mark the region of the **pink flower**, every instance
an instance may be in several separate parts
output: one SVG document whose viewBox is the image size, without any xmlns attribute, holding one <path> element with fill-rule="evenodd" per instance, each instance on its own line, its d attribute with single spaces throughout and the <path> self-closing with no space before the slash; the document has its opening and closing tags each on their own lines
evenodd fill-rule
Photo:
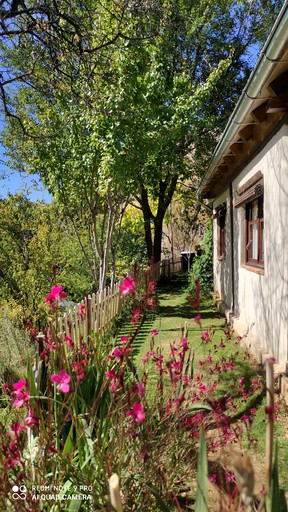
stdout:
<svg viewBox="0 0 288 512">
<path fill-rule="evenodd" d="M 123 285 L 119 285 L 119 289 L 122 290 L 122 294 L 120 295 L 124 296 L 129 293 L 129 292 L 134 293 L 136 284 L 135 281 L 132 280 L 131 276 L 126 276 L 128 277 L 124 278 Z"/>
<path fill-rule="evenodd" d="M 85 306 L 84 304 L 80 304 L 79 307 L 78 314 L 80 318 L 80 319 L 84 319 L 86 315 Z"/>
<path fill-rule="evenodd" d="M 153 299 L 153 300 L 148 301 L 148 306 L 151 308 L 149 309 L 155 310 L 157 305 L 157 301 Z"/>
<path fill-rule="evenodd" d="M 86 372 L 83 368 L 82 365 L 88 365 L 88 360 L 84 359 L 84 360 L 79 361 L 81 362 L 74 361 L 71 366 L 75 370 L 76 374 L 77 381 L 80 382 L 86 377 Z"/>
<path fill-rule="evenodd" d="M 25 424 L 29 427 L 30 427 L 37 424 L 39 422 L 39 418 L 35 418 L 34 415 L 34 410 L 31 406 L 29 416 L 24 420 Z"/>
<path fill-rule="evenodd" d="M 155 291 L 155 287 L 157 286 L 157 282 L 149 282 L 148 286 L 148 290 L 150 293 L 154 293 Z"/>
<path fill-rule="evenodd" d="M 208 363 L 212 363 L 212 357 L 213 356 L 209 355 L 206 360 Z"/>
<path fill-rule="evenodd" d="M 111 381 L 111 383 L 109 387 L 110 392 L 113 394 L 117 391 L 118 384 L 118 380 L 116 378 L 112 378 Z"/>
<path fill-rule="evenodd" d="M 212 473 L 208 475 L 209 480 L 211 481 L 209 482 L 216 483 L 217 481 L 217 475 L 216 473 Z"/>
<path fill-rule="evenodd" d="M 208 332 L 206 331 L 202 332 L 202 333 L 201 337 L 204 342 L 207 343 L 212 341 Z"/>
<path fill-rule="evenodd" d="M 13 384 L 13 389 L 16 391 L 14 392 L 22 390 L 26 385 L 26 380 L 22 379 L 20 379 L 20 380 Z"/>
<path fill-rule="evenodd" d="M 68 347 L 71 349 L 73 349 L 74 345 L 71 337 L 69 336 L 65 336 L 65 342 L 66 342 Z"/>
<path fill-rule="evenodd" d="M 159 333 L 160 332 L 156 329 L 152 329 L 154 330 L 151 330 L 151 335 L 153 336 L 157 336 Z"/>
<path fill-rule="evenodd" d="M 145 414 L 143 410 L 143 405 L 140 403 L 134 403 L 133 406 L 133 410 L 126 413 L 127 415 L 132 417 L 135 423 L 139 424 L 144 420 L 146 415 Z"/>
<path fill-rule="evenodd" d="M 233 483 L 235 482 L 235 478 L 234 474 L 229 472 L 227 475 L 227 482 L 231 482 Z"/>
<path fill-rule="evenodd" d="M 110 370 L 105 373 L 106 377 L 111 378 L 115 378 L 116 374 L 115 370 Z"/>
<path fill-rule="evenodd" d="M 183 348 L 183 349 L 185 353 L 188 349 L 189 351 L 188 343 L 186 338 L 181 338 L 181 344 Z"/>
<path fill-rule="evenodd" d="M 15 422 L 17 423 L 11 425 L 11 429 L 10 434 L 18 436 L 18 434 L 22 431 L 26 430 L 26 428 L 22 426 L 21 426 L 19 422 Z"/>
<path fill-rule="evenodd" d="M 224 342 L 222 341 L 224 340 L 221 340 L 220 345 L 221 348 L 225 348 L 226 346 Z"/>
<path fill-rule="evenodd" d="M 70 388 L 69 383 L 71 379 L 70 375 L 67 374 L 65 370 L 61 370 L 58 374 L 52 374 L 50 378 L 53 383 L 57 383 L 58 385 L 56 386 L 57 390 L 61 391 L 64 393 L 68 393 L 70 392 Z"/>
<path fill-rule="evenodd" d="M 30 397 L 29 393 L 28 393 L 23 389 L 26 385 L 26 380 L 22 379 L 19 380 L 19 381 L 13 384 L 13 389 L 14 389 L 13 393 L 15 396 L 15 398 L 13 398 L 13 406 L 17 408 L 18 408 L 22 407 L 25 403 L 29 401 Z"/>
<path fill-rule="evenodd" d="M 132 323 L 136 324 L 137 322 L 138 324 L 140 313 L 140 311 L 138 310 L 134 310 L 136 311 L 133 311 Z"/>
<path fill-rule="evenodd" d="M 111 355 L 108 355 L 108 359 L 113 359 L 117 358 L 121 360 L 131 351 L 131 348 L 127 347 L 125 348 L 124 344 L 123 343 L 123 348 L 117 347 L 114 349 Z"/>
<path fill-rule="evenodd" d="M 194 319 L 196 323 L 200 326 L 201 325 L 201 321 L 202 319 L 200 314 L 198 314 Z"/>
<path fill-rule="evenodd" d="M 62 291 L 62 287 L 60 284 L 59 286 L 55 286 L 51 288 L 51 292 L 46 296 L 45 301 L 45 302 L 49 304 L 52 310 L 53 310 L 57 309 L 61 300 L 67 297 L 67 294 Z"/>
</svg>

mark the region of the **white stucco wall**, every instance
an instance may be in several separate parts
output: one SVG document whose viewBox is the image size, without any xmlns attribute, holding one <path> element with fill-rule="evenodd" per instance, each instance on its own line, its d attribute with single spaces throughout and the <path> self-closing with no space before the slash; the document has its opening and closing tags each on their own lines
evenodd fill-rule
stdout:
<svg viewBox="0 0 288 512">
<path fill-rule="evenodd" d="M 218 250 L 217 219 L 213 219 L 213 251 L 214 273 L 214 289 L 218 297 L 231 309 L 232 303 L 232 285 L 231 262 L 231 234 L 230 215 L 229 188 L 217 198 L 213 204 L 213 214 L 215 214 L 216 208 L 225 201 L 227 206 L 225 226 L 225 258 L 219 261 L 217 252 Z"/>
<path fill-rule="evenodd" d="M 264 148 L 249 164 L 233 182 L 233 193 L 259 170 L 263 173 L 264 179 L 264 275 L 260 275 L 242 267 L 240 259 L 241 251 L 241 218 L 243 214 L 243 208 L 234 208 L 235 296 L 235 303 L 234 308 L 235 314 L 253 337 L 275 357 L 280 366 L 284 368 L 288 357 L 288 216 L 288 128 L 285 124 L 273 137 Z"/>
</svg>

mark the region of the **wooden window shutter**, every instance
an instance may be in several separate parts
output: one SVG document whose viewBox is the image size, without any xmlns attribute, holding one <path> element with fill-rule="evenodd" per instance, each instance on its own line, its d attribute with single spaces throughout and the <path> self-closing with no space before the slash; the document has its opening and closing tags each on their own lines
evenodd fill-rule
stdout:
<svg viewBox="0 0 288 512">
<path fill-rule="evenodd" d="M 242 215 L 241 226 L 241 233 L 240 246 L 241 244 L 240 251 L 241 265 L 244 265 L 246 262 L 246 236 L 247 226 L 246 215 Z"/>
</svg>

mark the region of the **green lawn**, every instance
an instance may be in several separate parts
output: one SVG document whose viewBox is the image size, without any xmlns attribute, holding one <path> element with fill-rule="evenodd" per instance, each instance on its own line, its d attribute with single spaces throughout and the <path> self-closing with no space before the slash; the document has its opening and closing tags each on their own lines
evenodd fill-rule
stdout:
<svg viewBox="0 0 288 512">
<path fill-rule="evenodd" d="M 134 360 L 141 373 L 141 361 L 150 349 L 151 337 L 151 331 L 157 329 L 159 333 L 155 338 L 154 351 L 161 350 L 164 356 L 168 356 L 170 352 L 170 345 L 174 343 L 178 344 L 182 336 L 185 325 L 188 329 L 188 340 L 194 354 L 194 364 L 195 372 L 199 372 L 199 362 L 204 361 L 210 356 L 213 362 L 218 361 L 234 364 L 234 369 L 217 375 L 210 372 L 213 365 L 205 363 L 200 369 L 202 381 L 217 380 L 218 385 L 212 400 L 231 397 L 236 406 L 232 416 L 232 423 L 236 428 L 237 424 L 241 424 L 244 432 L 242 439 L 238 441 L 241 448 L 248 449 L 253 459 L 257 462 L 255 471 L 259 473 L 259 479 L 263 477 L 263 464 L 265 449 L 265 406 L 266 402 L 265 379 L 264 373 L 232 331 L 231 339 L 227 339 L 227 326 L 224 318 L 219 315 L 210 297 L 204 299 L 198 311 L 194 310 L 187 299 L 187 279 L 184 274 L 162 283 L 158 288 L 158 298 L 159 302 L 157 310 L 154 314 L 149 314 L 143 325 L 137 340 Z M 279 399 L 276 394 L 276 402 L 281 409 L 277 412 L 279 420 L 275 426 L 275 434 L 278 438 L 279 444 L 279 458 L 280 484 L 284 489 L 288 489 L 288 475 L 286 469 L 286 462 L 288 457 L 287 418 L 286 406 Z M 248 415 L 251 408 L 256 409 L 251 427 L 246 435 L 242 416 Z M 256 390 L 247 397 L 239 392 L 239 381 L 243 377 L 243 392 L 250 390 L 252 381 L 260 381 Z M 202 331 L 208 331 L 212 341 L 208 344 L 203 344 L 201 337 Z M 197 314 L 201 314 L 201 326 L 194 320 Z M 155 383 L 153 376 L 150 384 L 152 388 Z M 256 439 L 251 444 L 251 439 Z"/>
</svg>

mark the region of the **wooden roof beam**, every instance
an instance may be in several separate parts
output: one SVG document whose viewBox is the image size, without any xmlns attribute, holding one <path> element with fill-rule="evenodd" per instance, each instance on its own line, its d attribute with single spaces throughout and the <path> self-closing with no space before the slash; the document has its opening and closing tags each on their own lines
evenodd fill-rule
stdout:
<svg viewBox="0 0 288 512">
<path fill-rule="evenodd" d="M 231 143 L 230 149 L 236 156 L 241 154 L 243 149 L 243 140 L 239 140 L 239 141 L 232 144 Z"/>
<path fill-rule="evenodd" d="M 266 120 L 267 116 L 267 103 L 265 102 L 259 106 L 254 109 L 251 113 L 251 115 L 254 121 L 258 124 L 259 124 Z"/>
<path fill-rule="evenodd" d="M 247 125 L 239 131 L 239 137 L 245 142 L 251 140 L 253 137 L 253 125 L 251 124 L 249 124 Z"/>
<path fill-rule="evenodd" d="M 288 77 L 288 71 L 287 71 L 281 75 L 274 80 L 268 85 L 268 89 L 270 93 L 275 94 L 273 95 L 278 96 L 287 91 Z"/>
<path fill-rule="evenodd" d="M 288 92 L 285 92 L 285 93 L 277 97 L 272 99 L 267 102 L 267 114 L 282 112 L 288 112 Z"/>
<path fill-rule="evenodd" d="M 233 163 L 235 159 L 235 155 L 231 153 L 232 154 L 228 154 L 224 156 L 224 160 L 227 165 L 229 165 Z"/>
</svg>

